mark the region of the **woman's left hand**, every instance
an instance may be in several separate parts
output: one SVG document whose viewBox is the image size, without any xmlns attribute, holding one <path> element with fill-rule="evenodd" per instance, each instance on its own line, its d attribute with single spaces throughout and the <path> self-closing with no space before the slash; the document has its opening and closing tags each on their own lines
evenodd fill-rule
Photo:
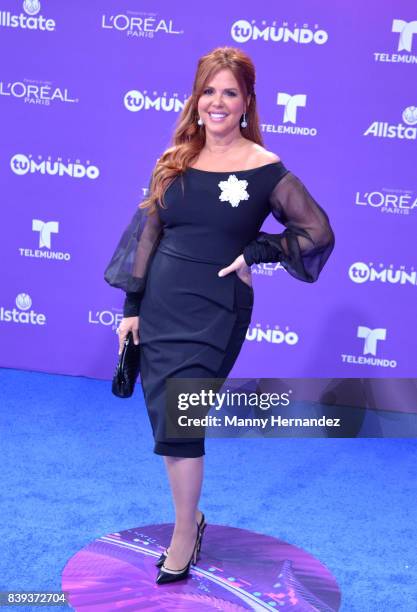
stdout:
<svg viewBox="0 0 417 612">
<path fill-rule="evenodd" d="M 239 278 L 250 287 L 252 286 L 251 269 L 246 263 L 242 254 L 237 257 L 233 262 L 233 263 L 226 267 L 221 269 L 218 273 L 218 276 L 222 277 L 232 272 L 236 272 Z"/>
</svg>

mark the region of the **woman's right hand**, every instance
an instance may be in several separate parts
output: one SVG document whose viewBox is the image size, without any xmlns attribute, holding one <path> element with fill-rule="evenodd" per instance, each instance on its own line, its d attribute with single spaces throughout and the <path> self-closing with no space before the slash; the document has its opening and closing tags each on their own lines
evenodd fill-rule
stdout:
<svg viewBox="0 0 417 612">
<path fill-rule="evenodd" d="M 117 331 L 119 338 L 119 355 L 121 354 L 124 346 L 124 342 L 128 334 L 131 330 L 133 336 L 134 344 L 137 345 L 139 344 L 139 316 L 134 316 L 130 317 L 123 317 Z"/>
</svg>

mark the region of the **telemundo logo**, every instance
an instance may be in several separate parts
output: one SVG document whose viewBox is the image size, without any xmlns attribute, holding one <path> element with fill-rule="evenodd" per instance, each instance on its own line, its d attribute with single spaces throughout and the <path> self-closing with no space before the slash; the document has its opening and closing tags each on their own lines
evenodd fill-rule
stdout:
<svg viewBox="0 0 417 612">
<path fill-rule="evenodd" d="M 16 306 L 11 309 L 7 309 L 2 306 L 0 308 L 0 321 L 6 323 L 40 325 L 42 326 L 46 324 L 46 316 L 42 313 L 36 313 L 32 308 L 32 300 L 29 294 L 25 293 L 20 293 L 16 296 L 15 303 Z"/>
<path fill-rule="evenodd" d="M 392 33 L 398 34 L 397 53 L 388 53 L 374 52 L 374 58 L 377 62 L 400 63 L 417 64 L 417 56 L 412 53 L 413 43 L 415 39 L 414 37 L 417 33 L 417 20 L 410 21 L 408 22 L 402 19 L 395 18 L 392 22 L 391 29 Z"/>
<path fill-rule="evenodd" d="M 360 325 L 357 328 L 357 338 L 363 339 L 362 355 L 345 354 L 341 354 L 342 363 L 364 366 L 372 366 L 390 368 L 397 368 L 397 360 L 384 357 L 378 357 L 377 354 L 379 347 L 378 342 L 385 341 L 387 337 L 387 328 L 369 328 L 368 326 Z"/>
<path fill-rule="evenodd" d="M 283 107 L 283 115 L 282 124 L 261 124 L 261 128 L 263 132 L 269 132 L 283 134 L 289 134 L 305 136 L 316 136 L 318 132 L 317 128 L 300 125 L 297 125 L 297 113 L 299 108 L 305 108 L 307 103 L 307 94 L 297 94 L 293 95 L 286 92 L 277 92 L 276 104 Z"/>
<path fill-rule="evenodd" d="M 51 235 L 59 233 L 59 221 L 51 221 L 45 222 L 39 219 L 32 219 L 32 231 L 39 233 L 38 249 L 19 247 L 19 252 L 21 256 L 42 259 L 65 261 L 70 261 L 71 257 L 70 253 L 52 250 L 51 239 Z"/>
</svg>

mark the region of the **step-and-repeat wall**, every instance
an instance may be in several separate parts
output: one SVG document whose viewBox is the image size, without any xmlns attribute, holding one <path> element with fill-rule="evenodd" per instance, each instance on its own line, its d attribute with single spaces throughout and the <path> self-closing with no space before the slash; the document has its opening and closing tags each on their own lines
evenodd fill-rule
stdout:
<svg viewBox="0 0 417 612">
<path fill-rule="evenodd" d="M 417 133 L 417 9 L 414 2 L 333 2 L 329 0 L 257 3 L 247 0 L 203 3 L 120 0 L 93 2 L 46 0 L 2 0 L 0 7 L 0 102 L 1 254 L 0 321 L 1 366 L 104 378 L 111 378 L 117 358 L 116 327 L 121 319 L 122 291 L 107 286 L 102 274 L 121 234 L 145 192 L 153 165 L 170 140 L 178 115 L 190 93 L 198 57 L 218 46 L 236 46 L 250 54 L 257 68 L 257 97 L 265 146 L 279 155 L 329 214 L 336 236 L 336 247 L 317 284 L 298 282 L 276 264 L 253 266 L 255 305 L 252 322 L 241 354 L 232 375 L 242 377 L 334 376 L 339 377 L 394 377 L 415 376 L 417 357 L 416 305 Z M 284 229 L 270 217 L 263 228 L 276 233 Z"/>
</svg>

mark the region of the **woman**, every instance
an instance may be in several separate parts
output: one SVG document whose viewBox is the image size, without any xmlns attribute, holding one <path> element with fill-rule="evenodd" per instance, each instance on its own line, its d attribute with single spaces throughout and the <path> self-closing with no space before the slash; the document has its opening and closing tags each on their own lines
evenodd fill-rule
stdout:
<svg viewBox="0 0 417 612">
<path fill-rule="evenodd" d="M 124 235 L 106 272 L 106 281 L 127 291 L 123 318 L 118 331 L 121 351 L 126 334 L 131 330 L 136 344 L 140 341 L 141 382 L 155 440 L 154 452 L 164 457 L 175 505 L 175 526 L 170 545 L 160 559 L 157 583 L 161 584 L 185 578 L 200 549 L 206 519 L 198 507 L 203 475 L 204 439 L 168 439 L 165 434 L 165 382 L 167 378 L 226 378 L 238 356 L 250 322 L 253 303 L 250 267 L 253 263 L 280 261 L 290 274 L 303 281 L 314 282 L 333 249 L 334 239 L 327 215 L 313 199 L 299 179 L 286 169 L 278 156 L 263 147 L 259 128 L 255 89 L 255 70 L 250 58 L 239 49 L 225 47 L 216 49 L 199 60 L 192 93 L 181 114 L 171 147 L 157 161 L 152 177 L 149 196 L 140 206 L 133 223 Z M 269 212 L 287 228 L 280 234 L 258 233 Z M 137 241 L 135 253 L 129 255 L 129 237 L 133 227 Z"/>
</svg>

